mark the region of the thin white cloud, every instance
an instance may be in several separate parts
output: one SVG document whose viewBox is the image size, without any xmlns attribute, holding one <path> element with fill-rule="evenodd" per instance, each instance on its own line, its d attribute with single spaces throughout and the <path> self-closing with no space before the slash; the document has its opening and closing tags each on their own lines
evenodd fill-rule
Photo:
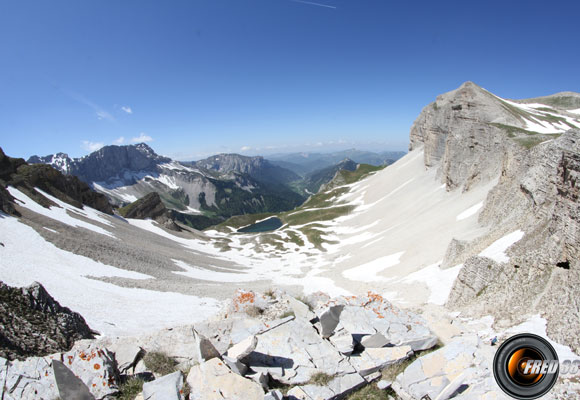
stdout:
<svg viewBox="0 0 580 400">
<path fill-rule="evenodd" d="M 338 7 L 319 3 L 303 0 L 289 0 L 291 1 L 300 3 L 305 4 L 317 6 L 326 8 L 335 9 Z"/>
<path fill-rule="evenodd" d="M 96 151 L 103 147 L 104 147 L 104 143 L 100 142 L 93 142 L 85 140 L 84 139 L 81 146 L 84 150 L 92 152 Z"/>
<path fill-rule="evenodd" d="M 245 152 L 250 150 L 253 149 L 249 146 L 242 146 L 240 150 L 241 152 Z"/>
<path fill-rule="evenodd" d="M 125 137 L 122 136 L 113 141 L 113 144 L 118 145 L 122 145 L 125 141 Z"/>
<path fill-rule="evenodd" d="M 126 106 L 122 106 L 121 109 L 122 110 L 128 114 L 132 114 L 133 112 L 131 108 L 132 107 Z"/>
<path fill-rule="evenodd" d="M 143 132 L 142 133 L 141 131 L 140 136 L 132 138 L 131 141 L 133 143 L 144 143 L 153 141 L 153 139 L 151 136 L 147 135 Z"/>
<path fill-rule="evenodd" d="M 70 91 L 65 89 L 59 88 L 63 93 L 71 98 L 76 101 L 82 104 L 87 106 L 93 110 L 99 120 L 103 120 L 115 121 L 115 118 L 111 114 L 95 103 L 78 93 Z"/>
</svg>

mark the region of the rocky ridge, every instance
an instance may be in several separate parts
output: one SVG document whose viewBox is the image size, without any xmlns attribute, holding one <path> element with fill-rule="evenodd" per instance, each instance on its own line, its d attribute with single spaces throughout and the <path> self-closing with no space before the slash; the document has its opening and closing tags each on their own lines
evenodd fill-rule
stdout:
<svg viewBox="0 0 580 400">
<path fill-rule="evenodd" d="M 41 284 L 37 283 L 24 288 L 13 288 L 0 281 L 0 324 L 2 328 L 0 332 L 0 356 L 10 360 L 21 359 L 34 355 L 47 355 L 59 351 L 69 351 L 77 340 L 94 338 L 95 332 L 91 330 L 82 316 L 61 305 L 50 296 Z"/>
<path fill-rule="evenodd" d="M 40 204 L 46 207 L 55 205 L 34 189 L 38 188 L 61 200 L 81 209 L 84 204 L 108 214 L 113 214 L 112 208 L 105 196 L 95 192 L 85 183 L 74 176 L 65 175 L 48 165 L 29 165 L 22 159 L 7 157 L 0 148 L 0 198 L 1 210 L 9 214 L 14 214 L 13 199 L 5 189 L 9 185 L 20 189 Z"/>
<path fill-rule="evenodd" d="M 468 190 L 479 183 L 497 180 L 497 185 L 489 192 L 478 220 L 490 228 L 488 234 L 470 242 L 453 241 L 448 249 L 444 267 L 464 263 L 447 302 L 449 308 L 466 310 L 477 315 L 494 315 L 500 325 L 514 324 L 533 314 L 540 314 L 548 319 L 548 335 L 580 351 L 580 339 L 568 326 L 580 323 L 580 308 L 573 294 L 580 283 L 580 232 L 577 179 L 580 172 L 580 130 L 574 128 L 580 119 L 549 100 L 563 97 L 556 95 L 524 101 L 509 101 L 501 99 L 468 81 L 458 89 L 440 96 L 423 110 L 411 129 L 411 149 L 423 147 L 426 168 L 437 168 L 439 177 L 449 190 Z M 480 251 L 495 241 L 519 229 L 524 237 L 510 248 L 508 258 L 499 260 L 478 255 Z M 528 131 L 532 119 L 538 128 L 541 122 L 547 133 Z M 546 105 L 537 104 L 532 108 L 516 108 L 520 105 L 544 101 Z M 579 94 L 567 94 L 567 98 L 577 99 Z"/>
</svg>

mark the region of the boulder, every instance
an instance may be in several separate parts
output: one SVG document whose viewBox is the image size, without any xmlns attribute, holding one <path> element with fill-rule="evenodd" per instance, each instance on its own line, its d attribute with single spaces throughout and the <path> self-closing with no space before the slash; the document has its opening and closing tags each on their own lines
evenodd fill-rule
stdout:
<svg viewBox="0 0 580 400">
<path fill-rule="evenodd" d="M 143 398 L 146 400 L 181 400 L 183 397 L 183 374 L 179 371 L 163 376 L 157 379 L 143 384 Z"/>
<path fill-rule="evenodd" d="M 52 365 L 54 360 L 61 361 L 88 389 L 96 399 L 102 399 L 117 393 L 118 373 L 117 366 L 113 354 L 108 350 L 88 341 L 80 341 L 68 353 L 59 353 L 44 357 L 30 357 L 22 361 L 8 361 L 0 358 L 0 374 L 5 374 L 4 386 L 0 391 L 0 398 L 9 399 L 25 399 L 52 400 L 59 396 L 55 375 Z"/>
<path fill-rule="evenodd" d="M 381 348 L 385 346 L 390 343 L 389 339 L 386 338 L 383 334 L 379 333 L 374 334 L 363 337 L 360 344 L 366 348 Z"/>
<path fill-rule="evenodd" d="M 45 400 L 52 400 L 59 397 L 53 370 L 51 366 L 53 359 L 60 360 L 60 354 L 44 357 L 31 357 L 22 361 L 17 360 L 11 362 L 5 359 L 0 359 L 1 371 L 3 385 L 0 386 L 0 398 L 7 400 L 32 399 Z"/>
<path fill-rule="evenodd" d="M 241 360 L 250 354 L 256 348 L 257 344 L 257 339 L 255 335 L 252 335 L 230 348 L 227 352 L 227 356 L 237 360 Z"/>
<path fill-rule="evenodd" d="M 214 358 L 202 364 L 192 367 L 187 378 L 187 382 L 191 388 L 190 397 L 191 400 L 221 400 L 225 399 L 234 400 L 263 400 L 264 396 L 264 392 L 259 384 L 244 378 L 232 372 L 219 358 Z"/>
<path fill-rule="evenodd" d="M 192 330 L 194 339 L 197 347 L 198 360 L 200 364 L 204 361 L 207 361 L 213 358 L 219 358 L 220 354 L 211 342 L 211 341 L 204 336 L 200 334 L 193 328 Z"/>
<path fill-rule="evenodd" d="M 343 356 L 327 341 L 321 338 L 309 322 L 299 319 L 292 320 L 266 332 L 258 335 L 258 344 L 255 350 L 245 359 L 248 365 L 253 371 L 268 373 L 276 380 L 288 384 L 300 384 L 308 382 L 313 374 L 317 372 L 323 372 L 329 375 L 342 375 L 355 372 L 354 368 L 350 365 L 347 359 Z"/>
<path fill-rule="evenodd" d="M 312 319 L 315 315 L 310 309 L 308 305 L 294 298 L 295 297 L 288 297 L 289 304 L 297 319 L 298 318 L 302 318 L 308 320 Z"/>
<path fill-rule="evenodd" d="M 65 400 L 93 400 L 95 399 L 85 384 L 66 367 L 61 361 L 53 360 L 52 364 L 55 380 L 56 381 L 60 399 Z"/>
<path fill-rule="evenodd" d="M 175 360 L 180 367 L 187 368 L 198 362 L 199 348 L 192 333 L 193 326 L 187 325 L 164 329 L 158 331 L 137 336 L 123 337 L 102 337 L 95 342 L 115 353 L 118 363 L 124 367 L 132 363 L 142 347 L 146 352 L 160 352 Z M 135 373 L 145 372 L 145 367 L 142 361 L 136 364 Z"/>
<path fill-rule="evenodd" d="M 234 358 L 231 358 L 227 356 L 222 356 L 223 361 L 224 361 L 229 368 L 235 373 L 242 376 L 245 376 L 248 370 L 248 367 L 240 361 Z"/>
<path fill-rule="evenodd" d="M 80 314 L 60 305 L 45 289 L 40 283 L 36 282 L 27 287 L 19 288 L 11 287 L 0 282 L 0 326 L 10 326 L 10 329 L 3 329 L 0 335 L 0 355 L 10 360 L 21 359 L 32 356 L 44 356 L 58 352 L 70 350 L 76 340 L 93 338 L 93 332 Z"/>
<path fill-rule="evenodd" d="M 344 329 L 340 329 L 335 332 L 329 339 L 329 340 L 340 353 L 347 356 L 351 355 L 354 350 L 355 344 L 353 337 L 349 332 Z"/>
<path fill-rule="evenodd" d="M 322 327 L 322 331 L 321 334 L 323 338 L 327 338 L 332 335 L 340 320 L 340 316 L 344 308 L 344 305 L 336 305 L 326 308 L 319 316 L 319 320 Z"/>
</svg>

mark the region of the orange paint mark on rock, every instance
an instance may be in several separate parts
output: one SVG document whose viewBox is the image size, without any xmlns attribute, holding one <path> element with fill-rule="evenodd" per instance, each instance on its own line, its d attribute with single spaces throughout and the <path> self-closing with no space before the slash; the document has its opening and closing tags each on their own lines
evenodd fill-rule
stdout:
<svg viewBox="0 0 580 400">
<path fill-rule="evenodd" d="M 95 370 L 99 370 L 101 368 L 100 364 L 96 363 L 98 364 L 94 364 L 94 368 Z"/>
</svg>

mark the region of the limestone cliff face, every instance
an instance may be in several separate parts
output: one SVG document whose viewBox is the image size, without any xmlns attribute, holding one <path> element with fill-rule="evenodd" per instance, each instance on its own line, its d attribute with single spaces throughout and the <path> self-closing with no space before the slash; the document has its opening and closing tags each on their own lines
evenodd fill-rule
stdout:
<svg viewBox="0 0 580 400">
<path fill-rule="evenodd" d="M 498 176 L 504 149 L 508 144 L 505 132 L 489 123 L 518 124 L 517 119 L 504 109 L 494 96 L 471 82 L 466 82 L 460 88 L 437 97 L 436 101 L 425 107 L 411 128 L 410 137 L 410 150 L 424 145 L 425 166 L 430 167 L 437 167 L 442 181 L 451 189 L 479 181 L 493 178 Z"/>
<path fill-rule="evenodd" d="M 489 227 L 489 233 L 471 242 L 451 242 L 444 265 L 464 264 L 448 300 L 448 307 L 464 309 L 475 315 L 493 314 L 497 321 L 515 322 L 532 314 L 542 314 L 548 321 L 548 332 L 552 338 L 580 350 L 580 337 L 568 327 L 580 324 L 580 302 L 576 293 L 580 283 L 580 216 L 578 180 L 580 176 L 580 129 L 570 129 L 579 121 L 564 110 L 557 110 L 552 103 L 545 118 L 564 115 L 560 118 L 568 123 L 561 132 L 550 134 L 530 131 L 530 121 L 540 122 L 543 115 L 525 107 L 518 108 L 516 103 L 503 100 L 467 81 L 458 89 L 438 97 L 436 101 L 425 108 L 412 127 L 410 149 L 424 147 L 426 168 L 437 168 L 438 174 L 449 190 L 466 190 L 479 182 L 497 179 L 497 184 L 489 193 L 479 217 L 479 222 Z M 509 262 L 499 262 L 477 255 L 486 247 L 499 238 L 520 229 L 525 235 L 508 249 Z"/>
<path fill-rule="evenodd" d="M 473 256 L 467 259 L 452 290 L 448 303 L 451 307 L 465 307 L 480 314 L 490 313 L 500 319 L 513 320 L 531 313 L 541 313 L 548 321 L 548 333 L 554 339 L 570 345 L 576 350 L 580 349 L 580 338 L 568 327 L 580 324 L 580 303 L 576 292 L 580 284 L 580 216 L 578 180 L 580 176 L 580 130 L 571 130 L 555 140 L 536 146 L 524 155 L 520 154 L 516 157 L 507 156 L 503 163 L 500 182 L 489 194 L 480 221 L 494 227 L 489 235 L 498 237 L 500 233 L 521 229 L 526 235 L 509 249 L 510 260 L 506 263 L 497 263 L 483 257 Z"/>
</svg>

